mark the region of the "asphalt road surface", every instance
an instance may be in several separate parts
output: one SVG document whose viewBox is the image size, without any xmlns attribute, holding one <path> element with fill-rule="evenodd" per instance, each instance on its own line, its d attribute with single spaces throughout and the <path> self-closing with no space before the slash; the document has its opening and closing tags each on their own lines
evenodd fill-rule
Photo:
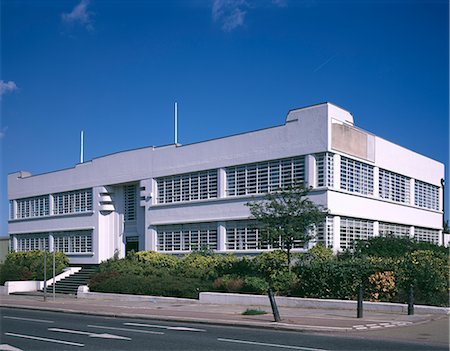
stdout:
<svg viewBox="0 0 450 351">
<path fill-rule="evenodd" d="M 449 347 L 424 345 L 416 343 L 385 341 L 380 338 L 376 340 L 340 335 L 328 335 L 300 332 L 292 332 L 263 329 L 221 326 L 176 322 L 166 322 L 144 319 L 111 318 L 87 315 L 29 310 L 1 308 L 0 350 L 6 351 L 29 350 L 187 350 L 245 350 L 274 350 L 328 351 L 341 350 L 390 350 L 394 351 L 401 350 L 409 351 L 420 350 L 448 350 Z"/>
</svg>

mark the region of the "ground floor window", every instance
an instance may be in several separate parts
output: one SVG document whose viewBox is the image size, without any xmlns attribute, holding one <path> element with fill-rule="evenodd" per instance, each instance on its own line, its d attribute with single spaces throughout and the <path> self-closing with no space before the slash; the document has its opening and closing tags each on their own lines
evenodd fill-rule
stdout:
<svg viewBox="0 0 450 351">
<path fill-rule="evenodd" d="M 439 244 L 439 231 L 434 229 L 415 227 L 414 230 L 414 239 L 418 241 L 431 242 L 429 243 Z"/>
<path fill-rule="evenodd" d="M 187 224 L 177 225 L 157 226 L 157 236 L 158 240 L 157 245 L 159 251 L 185 251 L 210 250 L 217 250 L 217 223 L 203 223 L 201 224 Z"/>
<path fill-rule="evenodd" d="M 54 239 L 54 250 L 62 252 L 69 254 L 76 253 L 92 253 L 92 230 L 85 230 L 83 231 L 73 231 L 57 232 L 53 233 Z"/>
<path fill-rule="evenodd" d="M 341 217 L 340 222 L 340 248 L 343 249 L 350 248 L 354 248 L 354 242 L 357 240 L 366 240 L 373 237 L 373 221 L 362 219 L 349 218 L 345 217 Z"/>
<path fill-rule="evenodd" d="M 283 245 L 281 239 L 275 240 L 269 240 L 265 230 L 260 227 L 256 221 L 231 221 L 226 223 L 226 246 L 227 250 L 247 250 L 274 249 L 279 248 Z M 305 248 L 305 242 L 300 240 L 295 240 L 292 248 Z"/>
<path fill-rule="evenodd" d="M 379 222 L 379 234 L 380 236 L 401 237 L 409 237 L 410 227 L 406 225 L 396 224 L 391 223 Z"/>
<path fill-rule="evenodd" d="M 324 222 L 318 225 L 314 236 L 313 239 L 316 243 L 319 243 L 326 247 L 331 248 L 333 247 L 333 217 L 329 216 L 327 216 Z"/>
<path fill-rule="evenodd" d="M 34 234 L 21 234 L 16 236 L 17 240 L 17 251 L 23 251 L 44 250 L 48 250 L 49 244 L 48 233 L 38 233 Z"/>
</svg>

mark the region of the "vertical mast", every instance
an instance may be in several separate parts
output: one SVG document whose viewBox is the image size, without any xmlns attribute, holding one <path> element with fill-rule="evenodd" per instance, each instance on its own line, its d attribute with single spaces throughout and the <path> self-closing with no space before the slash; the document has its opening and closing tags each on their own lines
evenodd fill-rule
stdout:
<svg viewBox="0 0 450 351">
<path fill-rule="evenodd" d="M 178 144 L 178 109 L 177 102 L 175 102 L 174 107 L 174 141 L 175 145 Z"/>
<path fill-rule="evenodd" d="M 84 161 L 84 132 L 82 129 L 80 136 L 80 163 L 83 163 Z"/>
</svg>

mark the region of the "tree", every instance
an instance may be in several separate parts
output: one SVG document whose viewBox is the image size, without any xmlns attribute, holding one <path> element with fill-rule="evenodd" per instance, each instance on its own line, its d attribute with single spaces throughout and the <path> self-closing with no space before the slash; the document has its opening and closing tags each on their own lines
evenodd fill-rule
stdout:
<svg viewBox="0 0 450 351">
<path fill-rule="evenodd" d="M 311 239 L 312 233 L 312 229 L 324 221 L 327 211 L 323 206 L 313 203 L 307 196 L 309 192 L 308 188 L 301 184 L 292 186 L 267 194 L 262 200 L 254 202 L 250 202 L 246 204 L 249 208 L 253 218 L 257 220 L 266 231 L 270 242 L 281 240 L 281 249 L 287 252 L 287 263 L 290 270 L 291 264 L 291 250 L 295 240 L 301 240 L 306 243 Z"/>
</svg>

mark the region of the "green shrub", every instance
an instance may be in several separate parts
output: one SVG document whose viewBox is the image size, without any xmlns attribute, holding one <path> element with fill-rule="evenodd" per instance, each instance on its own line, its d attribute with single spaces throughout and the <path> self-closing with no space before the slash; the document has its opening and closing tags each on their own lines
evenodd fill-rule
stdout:
<svg viewBox="0 0 450 351">
<path fill-rule="evenodd" d="M 228 254 L 223 256 L 219 256 L 220 258 L 219 263 L 217 269 L 218 276 L 228 275 L 226 274 L 241 276 L 252 276 L 260 274 L 256 270 L 252 258 L 246 257 L 246 256 L 239 258 L 232 254 Z"/>
<path fill-rule="evenodd" d="M 300 257 L 303 262 L 312 262 L 310 261 L 320 262 L 334 260 L 336 259 L 331 248 L 327 248 L 321 244 L 317 244 L 306 253 L 304 254 Z"/>
<path fill-rule="evenodd" d="M 159 277 L 153 276 L 144 276 L 132 274 L 120 274 L 112 272 L 108 273 L 103 272 L 94 276 L 89 285 L 91 291 L 102 292 L 132 294 L 192 298 L 198 298 L 199 292 L 210 290 L 211 286 L 210 283 L 198 278 L 190 278 L 168 274 Z"/>
<path fill-rule="evenodd" d="M 257 309 L 253 309 L 247 308 L 243 313 L 242 311 L 242 315 L 262 315 L 267 314 L 267 312 L 263 310 Z"/>
<path fill-rule="evenodd" d="M 258 294 L 265 294 L 268 288 L 269 288 L 269 284 L 267 282 L 264 278 L 262 278 L 254 276 L 248 276 L 244 277 L 244 286 L 242 291 L 247 293 Z"/>
<path fill-rule="evenodd" d="M 277 250 L 273 250 L 275 251 L 261 253 L 252 259 L 252 263 L 255 271 L 260 275 L 265 278 L 271 284 L 273 279 L 280 274 L 288 271 L 287 263 L 287 255 L 285 251 Z"/>
<path fill-rule="evenodd" d="M 304 297 L 319 298 L 355 299 L 358 285 L 367 281 L 369 275 L 373 273 L 375 268 L 366 260 L 362 259 L 351 259 L 346 261 L 339 261 L 335 260 L 327 261 L 312 261 L 310 264 L 296 267 L 295 272 L 298 274 L 299 282 L 296 288 L 293 292 L 296 296 Z"/>
<path fill-rule="evenodd" d="M 135 258 L 138 262 L 142 262 L 155 268 L 159 268 L 174 269 L 178 266 L 178 260 L 175 256 L 167 254 L 163 254 L 158 252 L 152 251 L 140 251 L 132 254 L 129 258 L 130 260 Z"/>
<path fill-rule="evenodd" d="M 223 276 L 215 279 L 212 285 L 212 288 L 217 291 L 227 292 L 238 293 L 236 292 L 241 292 L 244 286 L 244 279 L 240 277 L 232 275 L 225 275 Z"/>
<path fill-rule="evenodd" d="M 398 276 L 400 292 L 399 301 L 406 303 L 410 285 L 414 286 L 415 303 L 420 304 L 425 304 L 443 306 L 449 306 L 448 294 L 449 290 L 449 266 L 448 257 L 442 253 L 428 250 L 418 250 L 405 256 L 399 263 Z"/>
<path fill-rule="evenodd" d="M 217 267 L 220 259 L 216 256 L 205 255 L 200 253 L 191 253 L 180 259 L 178 263 L 178 272 L 182 275 L 186 277 L 199 278 L 204 279 L 211 280 L 215 279 L 218 275 L 217 271 Z"/>
<path fill-rule="evenodd" d="M 133 251 L 128 253 L 126 257 L 121 259 L 114 257 L 101 263 L 99 268 L 100 272 L 109 272 L 113 271 L 121 274 L 148 275 L 154 275 L 158 276 L 164 273 L 171 272 L 176 272 L 177 266 L 179 261 L 177 257 L 152 251 L 143 251 L 135 253 Z"/>
<path fill-rule="evenodd" d="M 425 243 L 417 243 L 408 239 L 386 238 L 375 238 L 368 241 L 355 252 L 348 251 L 336 258 L 330 249 L 317 245 L 307 253 L 300 255 L 290 273 L 286 263 L 286 253 L 280 250 L 262 253 L 252 258 L 245 257 L 239 258 L 231 254 L 220 255 L 203 252 L 192 253 L 180 258 L 174 256 L 148 251 L 128 254 L 124 259 L 114 258 L 100 264 L 100 274 L 94 277 L 90 284 L 91 290 L 96 291 L 186 297 L 196 297 L 199 291 L 215 290 L 215 291 L 265 294 L 269 286 L 273 288 L 277 294 L 304 297 L 346 299 L 356 299 L 358 287 L 361 282 L 364 286 L 366 299 L 397 302 L 406 302 L 410 284 L 414 284 L 416 303 L 436 305 L 448 305 L 448 291 L 449 267 L 447 250 Z M 31 276 L 31 269 L 15 272 L 24 276 Z M 427 250 L 418 250 L 424 245 L 433 249 Z M 392 258 L 388 249 L 392 243 Z M 11 265 L 10 270 L 17 266 Z"/>
<path fill-rule="evenodd" d="M 409 253 L 419 250 L 427 250 L 438 253 L 449 255 L 449 248 L 426 242 L 419 242 L 409 238 L 403 238 L 388 236 L 371 237 L 369 240 L 363 240 L 357 241 L 354 254 L 357 256 L 362 256 L 395 257 L 402 257 Z"/>
<path fill-rule="evenodd" d="M 279 295 L 284 295 L 291 296 L 293 292 L 297 289 L 299 282 L 299 278 L 297 274 L 293 272 L 286 271 L 278 273 L 272 276 L 271 282 L 271 286 L 275 292 Z"/>
<path fill-rule="evenodd" d="M 265 279 L 260 277 L 252 276 L 241 277 L 234 275 L 225 275 L 215 279 L 212 285 L 213 289 L 216 291 L 235 293 L 237 293 L 265 294 L 265 293 L 269 286 Z"/>
<path fill-rule="evenodd" d="M 44 251 L 28 251 L 26 252 L 12 252 L 7 255 L 1 271 L 0 284 L 3 284 L 7 281 L 34 280 L 44 280 Z M 64 268 L 68 266 L 68 258 L 64 253 L 56 252 L 55 259 L 55 263 L 56 275 L 62 272 Z M 47 269 L 47 279 L 53 276 L 53 254 L 48 252 L 46 261 Z"/>
</svg>

